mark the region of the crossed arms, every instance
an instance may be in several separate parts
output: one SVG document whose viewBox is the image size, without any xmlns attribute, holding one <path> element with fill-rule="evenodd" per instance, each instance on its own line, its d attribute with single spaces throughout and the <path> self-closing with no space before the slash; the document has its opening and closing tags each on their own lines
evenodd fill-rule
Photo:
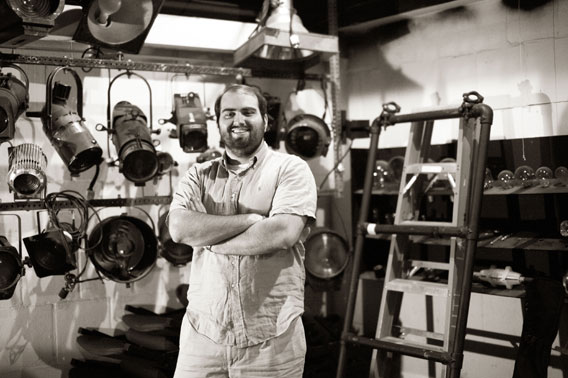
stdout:
<svg viewBox="0 0 568 378">
<path fill-rule="evenodd" d="M 173 241 L 194 246 L 203 246 L 210 245 L 212 252 L 220 254 L 243 255 L 256 255 L 268 253 L 292 247 L 303 235 L 307 217 L 291 214 L 278 214 L 268 218 L 256 213 L 232 215 L 215 215 L 207 214 L 203 205 L 199 200 L 191 199 L 189 205 L 190 209 L 173 209 L 169 216 L 169 230 Z"/>
</svg>

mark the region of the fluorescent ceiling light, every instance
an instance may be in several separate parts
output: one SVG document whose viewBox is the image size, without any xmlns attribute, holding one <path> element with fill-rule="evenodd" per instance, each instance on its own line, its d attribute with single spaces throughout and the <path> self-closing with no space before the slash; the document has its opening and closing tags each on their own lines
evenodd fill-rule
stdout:
<svg viewBox="0 0 568 378">
<path fill-rule="evenodd" d="M 152 45 L 178 47 L 205 50 L 229 51 L 231 52 L 235 50 L 246 41 L 256 27 L 257 24 L 205 18 L 187 17 L 159 14 L 156 19 L 145 41 L 146 45 Z"/>
</svg>

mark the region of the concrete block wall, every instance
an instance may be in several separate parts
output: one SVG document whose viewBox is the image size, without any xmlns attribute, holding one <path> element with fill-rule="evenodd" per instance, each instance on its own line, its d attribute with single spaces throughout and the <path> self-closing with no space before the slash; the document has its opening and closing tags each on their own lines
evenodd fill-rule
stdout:
<svg viewBox="0 0 568 378">
<path fill-rule="evenodd" d="M 568 51 L 568 3 L 561 0 L 547 2 L 529 11 L 508 8 L 499 0 L 479 0 L 449 11 L 416 17 L 407 22 L 385 25 L 378 29 L 346 36 L 349 40 L 344 49 L 347 59 L 345 92 L 348 119 L 373 119 L 380 114 L 382 103 L 396 101 L 405 113 L 441 106 L 453 106 L 461 103 L 463 93 L 473 90 L 478 91 L 495 111 L 491 139 L 507 139 L 562 135 L 568 134 L 568 92 L 566 88 Z M 401 127 L 387 129 L 381 136 L 380 147 L 406 147 L 407 128 Z M 444 143 L 456 137 L 456 133 L 435 132 L 435 143 Z M 355 148 L 368 148 L 368 140 L 362 139 L 355 142 Z"/>
<path fill-rule="evenodd" d="M 64 283 L 63 276 L 38 278 L 32 268 L 27 268 L 11 299 L 0 302 L 0 376 L 8 378 L 37 378 L 66 377 L 71 358 L 83 359 L 90 356 L 76 344 L 78 327 L 94 327 L 111 334 L 127 329 L 121 321 L 125 304 L 150 306 L 156 312 L 163 312 L 167 307 L 180 308 L 174 289 L 180 284 L 189 282 L 190 263 L 183 267 L 175 267 L 162 258 L 158 258 L 155 268 L 146 276 L 128 286 L 108 280 L 96 280 L 79 284 L 63 301 L 57 296 Z M 152 72 L 137 72 L 148 80 L 152 89 L 153 113 L 153 128 L 162 128 L 162 133 L 153 137 L 160 142 L 158 150 L 169 152 L 179 164 L 172 172 L 174 190 L 178 179 L 195 161 L 197 154 L 185 154 L 179 146 L 178 140 L 169 138 L 168 131 L 173 125 L 159 126 L 158 119 L 171 117 L 173 93 L 197 92 L 205 108 L 210 106 L 212 114 L 215 100 L 228 83 L 235 83 L 235 78 L 194 75 L 189 76 Z M 48 159 L 47 176 L 47 193 L 71 189 L 85 195 L 94 172 L 94 167 L 76 177 L 71 176 L 43 132 L 40 119 L 22 116 L 16 123 L 16 135 L 11 144 L 34 143 L 40 146 Z M 97 123 L 106 124 L 107 90 L 110 82 L 120 71 L 95 69 L 88 73 L 76 68 L 83 82 L 84 116 L 88 129 L 104 151 L 103 158 L 116 158 L 116 151 L 111 142 L 108 150 L 106 133 L 94 130 Z M 137 187 L 126 180 L 116 167 L 111 167 L 105 163 L 101 165 L 101 171 L 95 186 L 95 198 L 136 197 L 171 194 L 168 176 L 154 182 L 149 180 L 144 187 Z M 0 212 L 0 235 L 6 236 L 10 243 L 17 248 L 19 237 L 15 217 L 6 213 L 19 215 L 22 222 L 22 237 L 34 235 L 48 223 L 46 211 L 40 211 L 41 226 L 36 225 L 36 211 Z M 123 99 L 137 105 L 149 117 L 149 92 L 144 82 L 135 76 L 128 80 L 126 76 L 117 80 L 112 88 L 111 106 Z M 55 67 L 22 65 L 30 80 L 30 111 L 40 111 L 45 103 L 45 85 L 48 75 Z M 289 103 L 288 120 L 295 111 L 319 115 L 323 113 L 323 96 L 318 83 L 308 83 L 306 91 Z M 280 97 L 283 103 L 297 83 L 292 80 L 250 78 L 246 83 L 258 85 L 270 94 Z M 309 162 L 319 185 L 334 162 L 332 153 Z M 151 224 L 146 215 L 136 208 L 98 208 L 100 219 L 125 213 Z M 0 145 L 0 177 L 8 177 L 8 142 Z M 82 279 L 97 277 L 94 267 L 87 261 L 83 249 L 77 255 L 79 269 L 88 264 Z M 216 121 L 208 121 L 208 145 L 220 149 Z M 140 206 L 156 222 L 166 208 L 157 205 Z M 73 86 L 69 103 L 75 105 L 75 85 L 71 75 L 60 73 L 55 79 Z M 13 196 L 5 181 L 0 183 L 0 201 L 14 202 Z M 35 55 L 47 55 L 56 53 L 20 50 L 16 53 Z M 89 233 L 97 222 L 94 215 L 89 222 Z M 333 178 L 324 185 L 324 189 L 333 188 Z M 319 209 L 318 213 L 325 219 L 326 209 Z M 22 244 L 23 258 L 28 255 Z"/>
<path fill-rule="evenodd" d="M 484 102 L 493 108 L 495 115 L 491 135 L 491 140 L 568 135 L 568 2 L 561 0 L 548 1 L 530 11 L 509 8 L 497 0 L 481 0 L 470 2 L 453 10 L 424 15 L 408 20 L 344 36 L 343 41 L 344 68 L 343 86 L 348 120 L 364 119 L 372 120 L 380 114 L 382 103 L 395 101 L 402 107 L 402 114 L 439 107 L 460 105 L 464 92 L 475 90 L 485 97 Z M 468 328 L 520 337 L 523 324 L 520 299 L 473 294 L 470 308 Z M 485 353 L 466 352 L 462 377 L 473 378 L 500 378 L 512 376 L 514 360 Z M 402 364 L 402 378 L 442 377 L 440 367 L 432 373 L 424 361 L 404 357 Z M 408 139 L 408 124 L 389 128 L 380 135 L 379 148 L 406 147 Z M 445 121 L 435 127 L 433 143 L 446 143 L 457 137 L 457 122 Z M 405 322 L 422 326 L 425 321 L 424 301 L 414 300 L 407 304 Z M 511 348 L 511 344 L 501 340 L 469 335 L 467 339 Z M 559 378 L 564 376 L 561 368 L 549 367 L 548 378 Z M 355 139 L 354 148 L 369 148 L 369 139 Z M 434 319 L 442 315 L 443 305 L 434 303 Z M 552 355 L 558 358 L 561 354 L 554 350 Z M 553 345 L 559 347 L 558 337 Z"/>
</svg>

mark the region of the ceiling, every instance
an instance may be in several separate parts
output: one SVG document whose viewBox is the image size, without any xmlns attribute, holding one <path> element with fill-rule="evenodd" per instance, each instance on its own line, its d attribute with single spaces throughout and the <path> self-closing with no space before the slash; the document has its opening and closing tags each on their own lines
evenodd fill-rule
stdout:
<svg viewBox="0 0 568 378">
<path fill-rule="evenodd" d="M 451 2 L 450 0 L 314 0 L 294 2 L 294 6 L 304 25 L 310 32 L 328 34 L 328 20 L 327 7 L 329 2 L 337 3 L 338 24 L 339 28 L 358 24 L 428 7 Z M 241 21 L 246 22 L 254 22 L 262 7 L 263 0 L 242 0 L 238 1 L 220 0 L 165 0 L 160 13 L 167 14 Z M 91 0 L 67 0 L 66 3 L 72 5 L 80 5 Z"/>
</svg>

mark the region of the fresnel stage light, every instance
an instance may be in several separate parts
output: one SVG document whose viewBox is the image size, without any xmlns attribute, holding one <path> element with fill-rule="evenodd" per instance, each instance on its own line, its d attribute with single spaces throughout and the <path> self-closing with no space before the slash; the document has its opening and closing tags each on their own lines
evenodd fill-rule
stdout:
<svg viewBox="0 0 568 378">
<path fill-rule="evenodd" d="M 190 91 L 187 95 L 174 94 L 174 107 L 171 118 L 167 120 L 161 119 L 159 123 L 163 124 L 169 122 L 176 125 L 176 129 L 170 133 L 170 137 L 179 138 L 179 143 L 184 152 L 201 152 L 207 150 L 207 139 L 208 135 L 207 128 L 207 117 L 200 100 L 199 95 Z"/>
<path fill-rule="evenodd" d="M 161 132 L 152 130 L 152 96 L 150 84 L 141 76 L 135 73 L 127 71 L 116 76 L 109 85 L 107 102 L 107 116 L 108 128 L 101 127 L 97 130 L 106 130 L 112 138 L 118 157 L 119 170 L 125 177 L 136 185 L 142 186 L 158 174 L 160 169 L 160 159 L 154 145 L 151 134 Z M 147 117 L 139 107 L 127 101 L 120 101 L 114 106 L 111 119 L 111 89 L 116 80 L 123 75 L 136 76 L 142 79 L 148 87 L 150 99 L 149 108 L 150 113 L 149 128 Z"/>
<path fill-rule="evenodd" d="M 11 48 L 18 47 L 46 36 L 55 24 L 55 20 L 62 12 L 65 4 L 65 0 L 4 0 L 0 2 L 0 18 L 2 21 L 0 24 L 0 45 Z"/>
<path fill-rule="evenodd" d="M 11 64 L 2 64 L 0 67 L 0 143 L 13 139 L 15 131 L 15 123 L 19 116 L 28 108 L 29 98 L 29 81 L 25 72 L 18 66 Z M 1 67 L 9 67 L 18 70 L 21 74 L 24 82 L 15 77 L 10 73 L 2 73 Z"/>
<path fill-rule="evenodd" d="M 59 67 L 49 75 L 46 86 L 46 104 L 42 114 L 43 129 L 54 148 L 72 174 L 76 175 L 101 162 L 102 150 L 85 125 L 82 115 L 82 86 L 80 78 L 76 72 L 66 67 Z M 57 82 L 53 83 L 54 77 L 62 71 L 71 73 L 75 80 L 77 92 L 77 110 L 73 109 L 68 103 L 71 87 Z"/>
</svg>

